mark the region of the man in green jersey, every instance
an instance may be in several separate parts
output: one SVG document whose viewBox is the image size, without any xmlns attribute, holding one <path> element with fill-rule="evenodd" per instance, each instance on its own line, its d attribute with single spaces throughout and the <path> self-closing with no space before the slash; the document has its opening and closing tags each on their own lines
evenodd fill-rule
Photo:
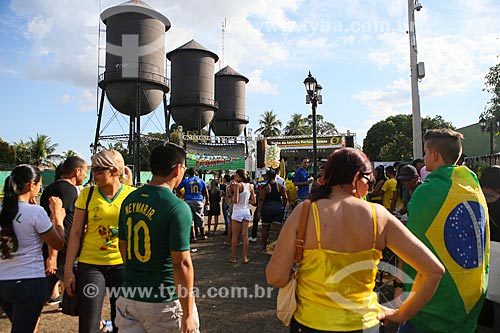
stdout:
<svg viewBox="0 0 500 333">
<path fill-rule="evenodd" d="M 117 304 L 117 316 L 116 323 L 121 332 L 199 332 L 199 320 L 194 298 L 194 271 L 190 254 L 190 236 L 192 217 L 190 207 L 172 192 L 183 179 L 186 155 L 184 149 L 174 144 L 168 143 L 154 147 L 150 156 L 150 165 L 153 176 L 150 182 L 137 190 L 126 198 L 121 207 L 119 223 L 119 248 L 125 264 L 122 286 Z"/>
</svg>

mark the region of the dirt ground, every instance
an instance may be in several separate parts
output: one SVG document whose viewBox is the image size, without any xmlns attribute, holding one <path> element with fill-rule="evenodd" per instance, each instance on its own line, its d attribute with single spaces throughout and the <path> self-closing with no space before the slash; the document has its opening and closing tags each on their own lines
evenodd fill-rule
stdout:
<svg viewBox="0 0 500 333">
<path fill-rule="evenodd" d="M 197 252 L 192 254 L 195 270 L 195 285 L 199 291 L 197 302 L 202 333 L 238 332 L 287 332 L 287 330 L 276 317 L 275 310 L 277 290 L 268 286 L 265 277 L 265 268 L 270 256 L 259 251 L 261 247 L 259 243 L 254 244 L 250 243 L 249 256 L 251 260 L 247 265 L 241 264 L 241 248 L 239 248 L 238 264 L 227 264 L 230 254 L 230 247 L 224 245 L 226 237 L 221 235 L 224 225 L 219 225 L 218 233 L 207 240 L 192 244 L 192 248 L 197 249 Z M 46 306 L 43 310 L 38 332 L 78 332 L 78 318 L 64 315 L 58 311 L 58 306 Z M 10 323 L 4 314 L 0 314 L 0 332 L 10 332 Z M 109 307 L 106 303 L 103 313 L 103 319 L 109 319 Z M 384 329 L 386 333 L 395 332 L 395 326 Z M 481 328 L 476 332 L 487 333 L 487 329 Z M 247 290 L 247 296 L 244 295 L 243 290 Z M 271 233 L 271 238 L 275 237 Z"/>
</svg>

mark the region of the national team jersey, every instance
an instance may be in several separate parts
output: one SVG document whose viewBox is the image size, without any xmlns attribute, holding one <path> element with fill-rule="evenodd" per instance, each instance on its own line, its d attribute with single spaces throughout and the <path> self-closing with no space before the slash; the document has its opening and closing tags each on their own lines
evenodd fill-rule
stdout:
<svg viewBox="0 0 500 333">
<path fill-rule="evenodd" d="M 205 181 L 200 178 L 196 176 L 193 176 L 183 180 L 178 187 L 179 190 L 185 187 L 185 200 L 198 201 L 203 201 L 204 197 L 203 196 L 204 191 L 207 189 Z"/>
<path fill-rule="evenodd" d="M 122 296 L 135 300 L 145 302 L 168 302 L 178 298 L 174 288 L 173 268 L 171 251 L 190 251 L 190 236 L 192 216 L 189 206 L 175 195 L 169 188 L 146 185 L 137 190 L 126 198 L 122 205 L 119 222 L 119 239 L 127 242 L 125 268 L 123 275 L 123 284 L 124 290 L 151 290 L 151 295 L 135 293 Z"/>
<path fill-rule="evenodd" d="M 0 280 L 28 279 L 45 277 L 45 273 L 44 260 L 42 254 L 42 247 L 43 241 L 40 236 L 50 231 L 53 227 L 53 225 L 42 207 L 23 202 L 19 202 L 19 210 L 13 221 L 13 228 L 16 235 L 13 248 L 10 252 L 13 257 L 8 259 L 0 259 Z"/>
<path fill-rule="evenodd" d="M 84 237 L 79 262 L 97 265 L 117 265 L 123 263 L 118 246 L 118 220 L 120 208 L 123 201 L 135 188 L 123 184 L 120 189 L 112 200 L 103 195 L 97 186 L 95 186 L 88 208 L 88 220 L 87 231 Z M 85 187 L 75 203 L 75 207 L 84 210 L 90 189 L 90 187 Z"/>
</svg>

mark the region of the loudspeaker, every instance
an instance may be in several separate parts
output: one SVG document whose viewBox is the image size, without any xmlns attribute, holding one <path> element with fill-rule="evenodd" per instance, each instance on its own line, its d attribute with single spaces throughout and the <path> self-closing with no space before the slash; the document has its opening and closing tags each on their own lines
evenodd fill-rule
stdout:
<svg viewBox="0 0 500 333">
<path fill-rule="evenodd" d="M 265 139 L 261 140 L 256 141 L 256 158 L 257 168 L 264 168 L 265 166 L 265 143 Z"/>
<path fill-rule="evenodd" d="M 352 136 L 345 136 L 345 147 L 354 147 L 354 137 Z"/>
</svg>

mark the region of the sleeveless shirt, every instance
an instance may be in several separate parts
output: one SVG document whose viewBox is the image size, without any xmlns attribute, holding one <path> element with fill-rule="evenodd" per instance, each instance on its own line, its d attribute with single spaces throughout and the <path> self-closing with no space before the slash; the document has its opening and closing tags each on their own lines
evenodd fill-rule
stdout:
<svg viewBox="0 0 500 333">
<path fill-rule="evenodd" d="M 298 306 L 294 316 L 297 322 L 314 329 L 328 331 L 354 331 L 372 327 L 380 323 L 376 316 L 381 312 L 378 302 L 377 295 L 373 290 L 375 285 L 375 278 L 382 252 L 374 247 L 376 242 L 377 222 L 375 209 L 372 203 L 373 227 L 373 243 L 371 249 L 351 253 L 322 249 L 321 242 L 319 214 L 317 206 L 314 201 L 311 206 L 313 213 L 316 230 L 316 234 L 318 245 L 318 249 L 305 249 L 303 257 L 299 267 L 297 286 L 297 296 Z"/>
</svg>

